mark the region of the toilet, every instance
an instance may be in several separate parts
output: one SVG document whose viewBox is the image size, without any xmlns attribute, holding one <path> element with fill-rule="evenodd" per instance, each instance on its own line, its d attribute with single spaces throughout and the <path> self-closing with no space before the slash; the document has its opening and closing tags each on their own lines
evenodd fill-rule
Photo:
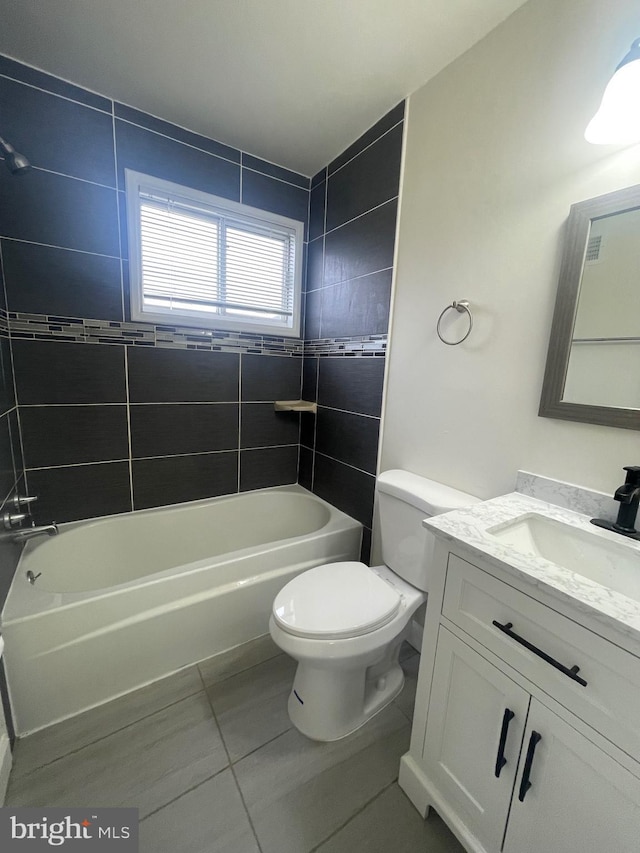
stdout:
<svg viewBox="0 0 640 853">
<path fill-rule="evenodd" d="M 478 503 L 479 499 L 439 483 L 402 470 L 390 470 L 377 477 L 378 508 L 380 516 L 383 565 L 370 568 L 359 562 L 344 562 L 321 565 L 300 574 L 284 586 L 274 600 L 269 626 L 274 643 L 299 663 L 287 707 L 294 727 L 310 738 L 319 741 L 339 740 L 359 728 L 394 699 L 403 688 L 404 676 L 398 660 L 401 645 L 408 635 L 411 619 L 427 598 L 434 538 L 422 525 L 423 518 Z"/>
</svg>

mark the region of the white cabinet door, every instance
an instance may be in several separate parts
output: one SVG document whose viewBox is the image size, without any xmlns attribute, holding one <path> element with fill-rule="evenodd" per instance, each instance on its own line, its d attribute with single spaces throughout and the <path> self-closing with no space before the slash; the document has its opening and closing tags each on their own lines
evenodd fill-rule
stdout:
<svg viewBox="0 0 640 853">
<path fill-rule="evenodd" d="M 640 781 L 584 736 L 537 701 L 532 700 L 522 753 L 522 758 L 506 835 L 504 853 L 539 853 L 543 851 L 561 851 L 565 853 L 637 853 L 640 849 Z M 535 744 L 528 774 L 526 758 L 531 744 Z M 531 786 L 525 791 L 527 780 Z M 541 736 L 536 744 L 536 734 Z"/>
<path fill-rule="evenodd" d="M 439 631 L 423 758 L 425 772 L 439 792 L 469 830 L 487 851 L 498 851 L 501 846 L 515 778 L 519 751 L 524 730 L 529 702 L 529 694 L 441 625 Z"/>
</svg>

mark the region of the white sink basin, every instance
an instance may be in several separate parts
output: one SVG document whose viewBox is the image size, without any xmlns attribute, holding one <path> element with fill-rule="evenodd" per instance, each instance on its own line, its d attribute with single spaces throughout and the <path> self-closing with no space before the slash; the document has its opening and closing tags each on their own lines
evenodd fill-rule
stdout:
<svg viewBox="0 0 640 853">
<path fill-rule="evenodd" d="M 524 554 L 535 555 L 570 570 L 599 584 L 640 602 L 640 552 L 626 544 L 620 535 L 621 542 L 613 540 L 618 534 L 605 532 L 595 528 L 591 532 L 536 513 L 530 513 L 488 529 L 485 531 L 502 543 Z"/>
</svg>

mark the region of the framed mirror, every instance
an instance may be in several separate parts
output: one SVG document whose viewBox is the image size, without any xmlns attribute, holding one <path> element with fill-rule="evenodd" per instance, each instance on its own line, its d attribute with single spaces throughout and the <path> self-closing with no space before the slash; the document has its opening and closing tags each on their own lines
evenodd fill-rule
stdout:
<svg viewBox="0 0 640 853">
<path fill-rule="evenodd" d="M 635 186 L 571 205 L 539 412 L 541 416 L 640 430 L 640 186 Z"/>
</svg>

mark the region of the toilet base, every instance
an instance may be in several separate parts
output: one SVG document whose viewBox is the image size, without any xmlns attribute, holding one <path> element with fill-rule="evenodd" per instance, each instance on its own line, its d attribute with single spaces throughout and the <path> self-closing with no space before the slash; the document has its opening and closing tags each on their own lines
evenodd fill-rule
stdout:
<svg viewBox="0 0 640 853">
<path fill-rule="evenodd" d="M 349 661 L 347 666 L 337 666 L 334 659 L 328 667 L 320 661 L 299 661 L 288 705 L 289 716 L 294 726 L 303 734 L 311 739 L 324 742 L 338 740 L 356 731 L 391 702 L 401 691 L 404 684 L 404 673 L 398 661 L 399 651 L 405 633 L 398 638 L 379 661 L 367 666 L 366 661 Z"/>
</svg>

